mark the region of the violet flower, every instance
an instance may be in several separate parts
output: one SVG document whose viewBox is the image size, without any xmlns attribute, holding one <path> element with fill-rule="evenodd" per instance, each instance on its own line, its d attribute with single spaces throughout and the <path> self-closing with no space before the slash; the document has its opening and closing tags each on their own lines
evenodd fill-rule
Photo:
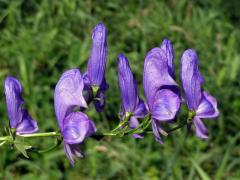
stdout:
<svg viewBox="0 0 240 180">
<path fill-rule="evenodd" d="M 90 101 L 91 98 L 94 97 L 94 101 L 95 109 L 99 112 L 100 112 L 104 109 L 105 103 L 104 93 L 108 88 L 108 84 L 106 83 L 105 76 L 105 72 L 107 56 L 107 31 L 105 26 L 101 23 L 98 23 L 94 28 L 92 34 L 92 48 L 90 57 L 88 63 L 87 71 L 84 75 L 84 81 L 85 87 L 84 89 L 88 91 L 89 95 L 87 101 Z"/>
<path fill-rule="evenodd" d="M 137 89 L 137 85 L 134 79 L 128 60 L 123 54 L 119 54 L 118 57 L 118 81 L 122 99 L 122 110 L 120 114 L 123 121 L 125 117 L 125 116 L 129 114 L 131 114 L 130 120 L 129 121 L 129 125 L 130 129 L 134 129 L 138 126 L 139 126 L 138 118 L 144 118 L 147 113 L 147 111 L 144 102 L 139 98 Z M 138 138 L 142 138 L 143 136 L 138 134 L 134 134 L 133 137 Z"/>
<path fill-rule="evenodd" d="M 179 94 L 178 86 L 175 81 L 173 76 L 174 72 L 172 48 L 170 43 L 165 44 L 166 40 L 165 40 L 160 48 L 153 48 L 146 56 L 144 64 L 143 81 L 144 90 L 147 102 L 149 112 L 150 112 L 152 120 L 152 127 L 155 138 L 159 143 L 163 143 L 161 139 L 160 134 L 165 134 L 161 126 L 161 123 L 168 122 L 172 121 L 175 117 L 180 107 L 181 102 Z M 169 48 L 163 48 L 164 46 Z"/>
<path fill-rule="evenodd" d="M 90 136 L 96 132 L 96 128 L 92 120 L 89 119 L 88 116 L 81 112 L 74 112 L 75 108 L 79 108 L 82 107 L 87 108 L 87 105 L 82 93 L 84 86 L 83 79 L 79 70 L 77 69 L 72 69 L 65 72 L 61 77 L 56 86 L 54 94 L 54 106 L 56 115 L 60 129 L 63 139 L 65 152 L 69 160 L 72 165 L 74 164 L 74 157 L 81 157 L 83 156 L 79 146 L 86 138 Z"/>
<path fill-rule="evenodd" d="M 187 49 L 183 54 L 181 60 L 181 79 L 183 88 L 185 95 L 187 105 L 190 111 L 194 112 L 196 114 L 193 118 L 193 123 L 195 127 L 196 131 L 196 135 L 200 138 L 207 138 L 208 136 L 208 131 L 201 119 L 202 118 L 214 118 L 218 116 L 219 112 L 217 108 L 217 103 L 216 99 L 201 89 L 201 85 L 204 81 L 198 69 L 198 57 L 196 51 L 191 49 Z"/>
<path fill-rule="evenodd" d="M 20 81 L 13 77 L 10 77 L 10 76 L 5 79 L 4 86 L 6 100 L 8 115 L 10 122 L 10 127 L 14 129 L 16 129 L 16 134 L 30 134 L 38 131 L 38 126 L 36 121 L 32 119 L 27 110 L 23 108 L 24 101 L 21 95 L 22 93 L 22 86 L 20 82 Z"/>
</svg>

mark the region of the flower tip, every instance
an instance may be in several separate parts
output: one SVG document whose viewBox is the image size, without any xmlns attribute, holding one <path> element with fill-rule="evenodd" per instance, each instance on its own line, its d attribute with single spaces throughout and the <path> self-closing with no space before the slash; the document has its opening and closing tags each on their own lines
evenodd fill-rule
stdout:
<svg viewBox="0 0 240 180">
<path fill-rule="evenodd" d="M 119 53 L 118 56 L 118 60 L 124 59 L 125 57 L 123 53 Z"/>
<path fill-rule="evenodd" d="M 20 81 L 14 77 L 12 76 L 7 76 L 5 79 L 4 83 L 6 88 L 6 85 L 8 87 L 12 85 L 16 86 L 17 88 L 18 86 L 18 90 L 21 92 L 22 91 L 22 87 Z"/>
<path fill-rule="evenodd" d="M 182 68 L 185 67 L 190 67 L 194 68 L 194 67 L 198 66 L 198 62 L 199 60 L 196 50 L 192 49 L 188 49 L 184 51 L 181 58 L 181 64 Z M 204 80 L 201 77 L 202 81 Z"/>
<path fill-rule="evenodd" d="M 162 42 L 162 45 L 171 45 L 171 40 L 167 38 L 164 38 Z"/>
<path fill-rule="evenodd" d="M 105 28 L 105 25 L 101 22 L 100 22 L 94 27 L 97 28 Z"/>
<path fill-rule="evenodd" d="M 130 73 L 131 69 L 130 71 L 130 67 L 127 57 L 120 53 L 118 56 L 118 69 L 120 73 L 125 74 L 126 74 L 126 72 Z"/>
<path fill-rule="evenodd" d="M 154 55 L 158 54 L 158 53 L 162 52 L 162 49 L 159 47 L 155 47 L 151 49 L 147 54 L 147 56 Z"/>
<path fill-rule="evenodd" d="M 182 55 L 182 59 L 185 59 L 192 60 L 197 58 L 198 60 L 198 56 L 197 53 L 195 49 L 188 49 L 184 51 Z"/>
<path fill-rule="evenodd" d="M 159 47 L 166 53 L 168 61 L 170 61 L 172 64 L 173 60 L 174 53 L 173 51 L 173 47 L 172 43 L 169 39 L 165 38 L 162 42 L 161 46 Z M 168 57 L 169 56 L 171 57 Z"/>
<path fill-rule="evenodd" d="M 7 76 L 5 79 L 5 81 L 15 80 L 16 78 L 12 76 Z"/>
<path fill-rule="evenodd" d="M 95 40 L 93 39 L 100 40 L 104 40 L 106 36 L 107 31 L 106 28 L 103 23 L 98 23 L 94 28 L 92 34 L 92 39 Z"/>
<path fill-rule="evenodd" d="M 118 63 L 121 64 L 126 64 L 124 63 L 128 61 L 125 55 L 124 57 L 124 54 L 120 53 L 119 53 L 118 56 Z"/>
</svg>

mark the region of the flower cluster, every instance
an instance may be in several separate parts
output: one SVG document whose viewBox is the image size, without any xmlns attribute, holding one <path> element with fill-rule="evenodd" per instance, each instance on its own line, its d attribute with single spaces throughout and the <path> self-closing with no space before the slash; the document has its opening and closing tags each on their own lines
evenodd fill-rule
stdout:
<svg viewBox="0 0 240 180">
<path fill-rule="evenodd" d="M 150 50 L 145 57 L 143 75 L 143 85 L 146 102 L 139 97 L 137 85 L 132 72 L 127 58 L 122 54 L 118 54 L 118 82 L 121 95 L 121 101 L 120 121 L 118 126 L 110 132 L 115 135 L 119 134 L 123 135 L 132 133 L 134 138 L 144 138 L 144 132 L 148 127 L 148 123 L 152 125 L 152 131 L 157 142 L 163 143 L 161 136 L 167 134 L 163 127 L 164 124 L 176 122 L 176 117 L 180 111 L 181 104 L 186 102 L 189 112 L 188 125 L 194 124 L 196 135 L 200 138 L 208 138 L 208 131 L 201 119 L 208 118 L 216 118 L 219 114 L 216 99 L 201 88 L 201 85 L 204 81 L 198 69 L 198 57 L 196 51 L 191 49 L 184 51 L 181 58 L 181 71 L 180 75 L 184 97 L 181 96 L 180 88 L 175 79 L 174 64 L 174 53 L 173 46 L 170 40 L 164 39 L 160 47 L 156 47 Z M 94 27 L 92 34 L 92 47 L 91 54 L 88 61 L 87 71 L 83 74 L 77 69 L 70 69 L 63 73 L 58 82 L 55 88 L 54 97 L 54 104 L 55 112 L 61 135 L 63 140 L 65 153 L 71 163 L 74 164 L 74 158 L 83 156 L 80 145 L 87 138 L 96 134 L 97 129 L 94 123 L 84 112 L 92 101 L 97 112 L 103 111 L 105 104 L 104 92 L 109 88 L 105 78 L 105 73 L 107 57 L 107 31 L 105 26 L 101 22 Z M 10 126 L 18 135 L 35 133 L 38 129 L 37 122 L 31 118 L 27 110 L 22 108 L 24 101 L 21 95 L 22 91 L 21 83 L 15 77 L 7 77 L 5 81 L 5 94 Z"/>
</svg>

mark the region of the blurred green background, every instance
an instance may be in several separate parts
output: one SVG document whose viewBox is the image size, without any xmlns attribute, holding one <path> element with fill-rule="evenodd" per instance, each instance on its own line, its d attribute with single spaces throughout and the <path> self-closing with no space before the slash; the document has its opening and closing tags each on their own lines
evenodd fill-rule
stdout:
<svg viewBox="0 0 240 180">
<path fill-rule="evenodd" d="M 78 161 L 73 169 L 64 155 L 62 146 L 56 150 L 45 154 L 30 153 L 30 159 L 24 158 L 21 154 L 7 146 L 0 147 L 0 179 L 91 179 L 150 179 L 189 179 L 240 179 L 240 148 L 239 144 L 240 140 L 240 40 L 240 0 L 214 0 L 210 1 L 196 0 L 192 1 L 182 0 L 159 1 L 155 0 L 124 1 L 81 1 L 67 0 L 59 1 L 37 0 L 0 0 L 0 109 L 1 133 L 3 129 L 3 125 L 8 123 L 3 87 L 4 79 L 7 75 L 12 75 L 21 80 L 24 87 L 24 97 L 26 101 L 26 106 L 34 118 L 38 121 L 41 131 L 48 131 L 57 130 L 57 126 L 53 106 L 53 90 L 61 74 L 69 68 L 78 67 L 84 73 L 91 48 L 91 29 L 99 22 L 103 22 L 108 30 L 108 49 L 107 78 L 110 88 L 107 93 L 107 101 L 106 110 L 100 114 L 96 114 L 92 107 L 87 113 L 96 123 L 99 130 L 107 130 L 114 127 L 118 122 L 117 116 L 120 106 L 120 96 L 117 83 L 117 54 L 122 52 L 128 57 L 139 86 L 143 98 L 142 81 L 142 71 L 145 54 L 152 48 L 160 45 L 163 38 L 167 37 L 172 40 L 175 51 L 176 74 L 179 74 L 179 61 L 181 53 L 188 48 L 193 48 L 197 50 L 200 60 L 200 69 L 205 79 L 204 88 L 217 98 L 221 115 L 217 120 L 205 121 L 209 129 L 210 137 L 206 142 L 195 137 L 194 132 L 187 133 L 186 129 L 179 130 L 164 139 L 164 145 L 159 145 L 150 134 L 142 140 L 136 140 L 130 137 L 118 138 L 106 138 L 99 142 L 92 139 L 88 140 L 85 146 L 85 158 Z M 36 146 L 43 148 L 50 147 L 54 139 L 46 138 L 32 141 Z"/>
</svg>

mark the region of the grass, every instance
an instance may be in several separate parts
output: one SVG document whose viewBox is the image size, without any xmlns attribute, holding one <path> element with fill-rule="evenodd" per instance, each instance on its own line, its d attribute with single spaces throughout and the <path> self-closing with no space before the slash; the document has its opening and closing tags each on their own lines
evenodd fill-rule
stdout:
<svg viewBox="0 0 240 180">
<path fill-rule="evenodd" d="M 53 90 L 61 74 L 69 68 L 78 67 L 83 73 L 86 69 L 86 64 L 90 53 L 91 43 L 91 30 L 95 24 L 101 21 L 108 27 L 108 51 L 107 80 L 111 86 L 107 94 L 107 103 L 105 112 L 97 115 L 94 110 L 89 110 L 88 114 L 96 123 L 99 129 L 113 128 L 118 122 L 117 116 L 120 106 L 120 96 L 117 84 L 117 73 L 116 58 L 118 53 L 122 52 L 128 57 L 139 86 L 140 93 L 143 98 L 142 81 L 142 72 L 144 57 L 150 49 L 160 44 L 164 37 L 168 37 L 174 42 L 176 73 L 179 74 L 179 60 L 182 52 L 188 48 L 196 49 L 200 58 L 200 69 L 205 79 L 204 88 L 218 99 L 221 116 L 216 120 L 205 121 L 209 129 L 210 137 L 208 141 L 202 141 L 196 138 L 193 132 L 187 132 L 185 128 L 164 139 L 164 145 L 160 145 L 154 141 L 154 138 L 150 135 L 141 140 L 135 140 L 131 137 L 117 138 L 107 138 L 99 142 L 91 139 L 86 143 L 85 152 L 86 156 L 83 160 L 79 160 L 74 168 L 71 168 L 65 156 L 62 148 L 42 155 L 31 153 L 29 159 L 25 159 L 22 155 L 6 146 L 0 147 L 0 179 L 120 179 L 205 179 L 240 179 L 240 147 L 238 146 L 240 139 L 240 89 L 240 53 L 239 48 L 240 36 L 239 23 L 240 15 L 236 7 L 240 3 L 236 0 L 230 1 L 217 0 L 211 1 L 192 1 L 182 0 L 160 1 L 154 0 L 142 1 L 87 1 L 83 2 L 63 0 L 64 1 L 28 0 L 10 1 L 0 0 L 0 108 L 1 130 L 3 130 L 3 124 L 7 125 L 8 121 L 3 91 L 3 80 L 8 75 L 12 75 L 21 80 L 24 87 L 24 97 L 26 101 L 26 106 L 34 118 L 38 120 L 41 131 L 48 131 L 57 129 L 53 106 Z M 51 139 L 31 142 L 43 148 L 51 145 Z M 176 81 L 180 82 L 178 76 Z"/>
</svg>

